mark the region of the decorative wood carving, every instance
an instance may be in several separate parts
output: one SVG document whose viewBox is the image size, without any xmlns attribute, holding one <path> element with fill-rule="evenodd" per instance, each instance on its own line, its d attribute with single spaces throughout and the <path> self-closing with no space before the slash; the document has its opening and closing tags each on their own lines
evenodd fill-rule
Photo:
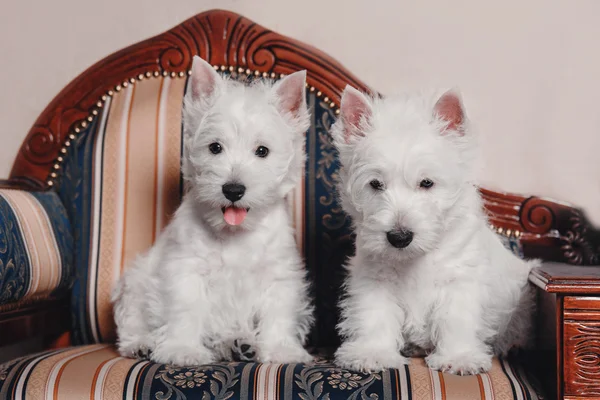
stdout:
<svg viewBox="0 0 600 400">
<path fill-rule="evenodd" d="M 21 147 L 11 172 L 11 180 L 23 182 L 39 189 L 49 188 L 48 179 L 55 168 L 61 168 L 56 162 L 62 147 L 68 144 L 69 136 L 85 125 L 103 97 L 120 85 L 133 84 L 136 78 L 155 74 L 183 76 L 189 70 L 193 55 L 199 55 L 214 65 L 233 68 L 255 70 L 273 76 L 303 69 L 308 70 L 307 83 L 322 93 L 324 100 L 338 105 L 342 90 L 348 83 L 363 91 L 369 91 L 368 87 L 330 57 L 315 48 L 278 34 L 232 12 L 215 10 L 200 14 L 164 33 L 121 50 L 98 62 L 75 79 L 60 92 L 37 119 Z M 486 209 L 490 214 L 490 221 L 501 233 L 522 238 L 524 255 L 579 264 L 592 264 L 600 262 L 600 232 L 591 228 L 580 211 L 568 206 L 536 197 L 524 197 L 482 189 Z"/>
<path fill-rule="evenodd" d="M 564 389 L 565 395 L 575 395 L 596 398 L 600 398 L 600 321 L 595 322 L 581 321 L 566 321 L 564 324 Z"/>
<path fill-rule="evenodd" d="M 499 233 L 510 236 L 519 236 L 525 256 L 529 257 L 580 265 L 600 265 L 600 230 L 594 228 L 589 222 L 582 211 L 567 204 L 538 197 L 527 197 L 511 194 L 496 192 L 481 188 L 481 192 L 484 200 L 484 205 L 489 215 L 490 223 L 498 229 Z"/>
</svg>

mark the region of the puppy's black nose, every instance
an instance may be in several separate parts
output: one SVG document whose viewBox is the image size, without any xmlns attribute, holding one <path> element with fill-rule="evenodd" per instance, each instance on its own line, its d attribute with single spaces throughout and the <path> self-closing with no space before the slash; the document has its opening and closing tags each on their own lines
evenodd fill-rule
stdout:
<svg viewBox="0 0 600 400">
<path fill-rule="evenodd" d="M 387 232 L 387 239 L 392 246 L 396 248 L 404 248 L 408 246 L 411 242 L 413 238 L 413 232 L 409 230 L 405 229 L 397 229 L 399 230 L 394 230 Z"/>
<path fill-rule="evenodd" d="M 229 200 L 233 202 L 240 200 L 243 196 L 245 192 L 245 186 L 241 184 L 235 183 L 227 183 L 222 186 L 222 191 L 225 197 Z"/>
</svg>

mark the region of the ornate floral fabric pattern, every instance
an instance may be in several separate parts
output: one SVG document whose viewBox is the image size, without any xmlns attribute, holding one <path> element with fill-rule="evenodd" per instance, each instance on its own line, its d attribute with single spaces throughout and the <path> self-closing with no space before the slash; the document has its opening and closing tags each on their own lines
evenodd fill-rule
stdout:
<svg viewBox="0 0 600 400">
<path fill-rule="evenodd" d="M 327 379 L 329 384 L 334 388 L 338 388 L 342 390 L 351 390 L 358 387 L 359 383 L 361 380 L 361 376 L 350 372 L 341 370 L 336 372 L 335 374 L 331 374 Z"/>
<path fill-rule="evenodd" d="M 9 203 L 0 197 L 0 304 L 4 304 L 10 302 L 14 302 L 22 298 L 29 285 L 30 275 L 30 270 L 28 264 L 25 245 L 19 229 L 19 223 Z"/>
<path fill-rule="evenodd" d="M 73 280 L 72 267 L 72 240 L 70 224 L 62 204 L 56 193 L 50 192 L 31 193 L 12 189 L 1 189 L 0 194 L 0 304 L 13 303 L 22 300 L 36 300 L 65 293 L 69 288 Z"/>
<path fill-rule="evenodd" d="M 329 131 L 336 119 L 335 111 L 313 93 L 308 92 L 307 99 L 313 120 L 307 135 L 307 160 L 305 180 L 306 191 L 304 208 L 305 220 L 305 240 L 304 255 L 309 273 L 314 285 L 314 293 L 316 312 L 316 327 L 311 338 L 311 343 L 316 346 L 334 347 L 340 343 L 335 329 L 339 316 L 337 304 L 345 274 L 343 264 L 354 251 L 354 239 L 351 232 L 349 219 L 337 202 L 335 187 L 339 165 L 336 152 Z"/>
<path fill-rule="evenodd" d="M 429 370 L 422 359 L 415 358 L 410 365 L 398 370 L 387 370 L 380 373 L 363 373 L 341 369 L 325 360 L 317 361 L 313 365 L 291 364 L 219 363 L 190 368 L 175 367 L 119 357 L 114 347 L 107 345 L 90 345 L 47 352 L 12 361 L 0 366 L 0 399 L 43 398 L 49 393 L 53 393 L 56 399 L 84 398 L 101 399 L 152 399 L 157 400 L 216 399 L 220 400 L 233 399 L 256 400 L 268 399 L 295 400 L 319 400 L 352 399 L 356 400 L 431 399 L 461 400 L 466 399 L 540 399 L 533 381 L 525 374 L 518 362 L 494 359 L 492 371 L 485 374 L 463 377 L 444 374 Z"/>
</svg>

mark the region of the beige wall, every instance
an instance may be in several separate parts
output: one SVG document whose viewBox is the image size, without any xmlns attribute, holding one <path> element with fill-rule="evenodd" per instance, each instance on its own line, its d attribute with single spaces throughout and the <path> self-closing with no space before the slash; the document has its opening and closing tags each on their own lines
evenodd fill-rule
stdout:
<svg viewBox="0 0 600 400">
<path fill-rule="evenodd" d="M 507 0 L 499 1 L 463 0 L 410 1 L 406 0 L 336 1 L 318 0 L 290 1 L 274 0 L 194 0 L 162 1 L 120 0 L 86 1 L 77 0 L 29 1 L 5 0 L 0 7 L 0 47 L 1 67 L 0 117 L 2 133 L 0 151 L 0 176 L 7 175 L 18 147 L 33 121 L 55 94 L 82 70 L 104 56 L 124 46 L 166 30 L 196 13 L 213 8 L 223 8 L 236 11 L 272 29 L 314 45 L 331 54 L 370 85 L 381 92 L 435 86 L 457 86 L 462 89 L 469 114 L 482 136 L 482 158 L 481 181 L 493 187 L 511 191 L 541 194 L 581 205 L 600 225 L 600 51 L 600 0 Z"/>
</svg>

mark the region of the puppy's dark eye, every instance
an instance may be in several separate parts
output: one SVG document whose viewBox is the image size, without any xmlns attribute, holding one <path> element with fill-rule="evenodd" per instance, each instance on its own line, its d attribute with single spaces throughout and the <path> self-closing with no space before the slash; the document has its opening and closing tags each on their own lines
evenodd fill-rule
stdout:
<svg viewBox="0 0 600 400">
<path fill-rule="evenodd" d="M 427 178 L 423 179 L 419 184 L 420 188 L 427 189 L 431 188 L 434 184 L 435 183 L 431 180 Z"/>
<path fill-rule="evenodd" d="M 256 149 L 255 154 L 257 156 L 263 158 L 267 157 L 268 153 L 269 155 L 269 150 L 267 147 L 263 146 L 260 146 Z"/>
<path fill-rule="evenodd" d="M 384 190 L 384 183 L 378 180 L 375 179 L 369 182 L 369 183 L 372 188 L 379 191 Z"/>
<path fill-rule="evenodd" d="M 222 147 L 219 143 L 215 142 L 216 143 L 212 143 L 209 145 L 209 149 L 212 154 L 218 154 L 222 152 Z"/>
</svg>

